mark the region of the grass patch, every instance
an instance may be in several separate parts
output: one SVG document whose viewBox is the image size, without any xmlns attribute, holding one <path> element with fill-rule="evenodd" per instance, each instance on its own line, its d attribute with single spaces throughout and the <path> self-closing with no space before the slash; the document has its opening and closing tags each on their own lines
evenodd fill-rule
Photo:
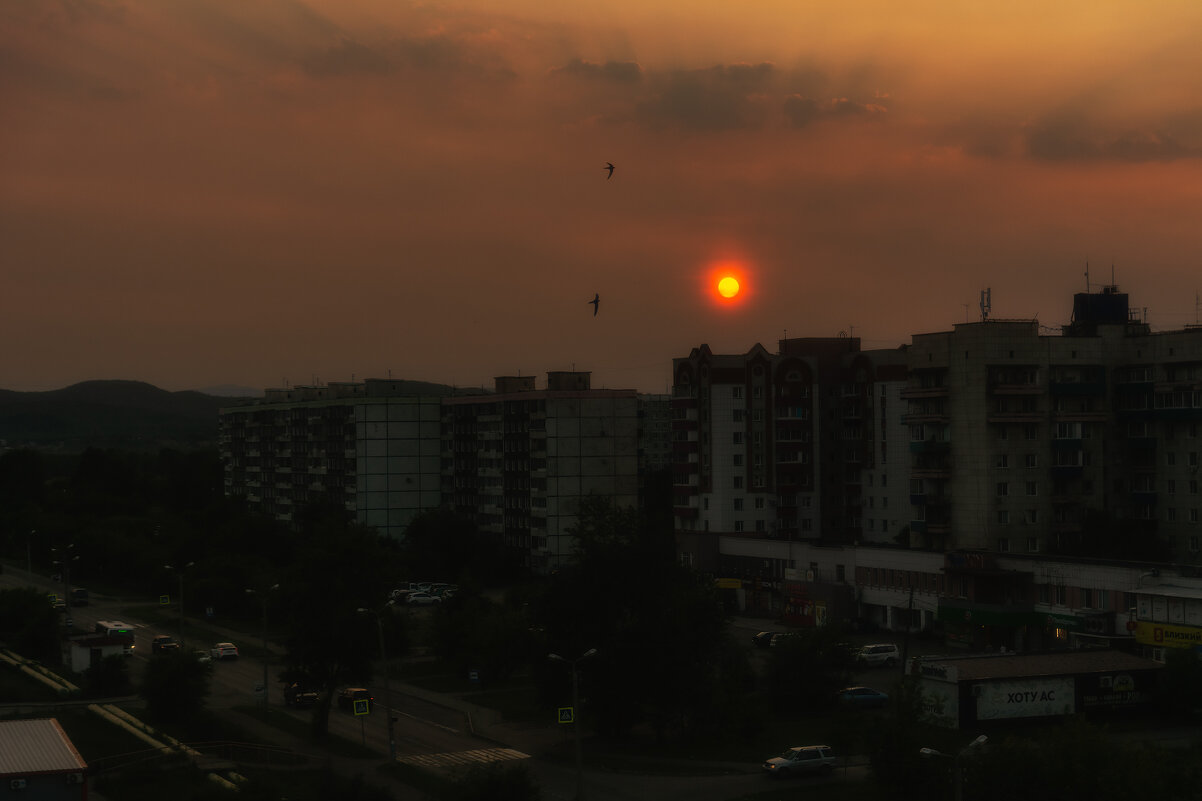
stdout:
<svg viewBox="0 0 1202 801">
<path fill-rule="evenodd" d="M 4 664 L 0 669 L 0 697 L 8 703 L 55 701 L 60 699 L 59 695 L 48 686 L 36 680 L 17 669 Z"/>
<path fill-rule="evenodd" d="M 452 785 L 451 781 L 439 774 L 413 765 L 399 762 L 394 762 L 379 767 L 381 772 L 417 790 L 426 797 L 435 798 L 445 798 Z"/>
</svg>

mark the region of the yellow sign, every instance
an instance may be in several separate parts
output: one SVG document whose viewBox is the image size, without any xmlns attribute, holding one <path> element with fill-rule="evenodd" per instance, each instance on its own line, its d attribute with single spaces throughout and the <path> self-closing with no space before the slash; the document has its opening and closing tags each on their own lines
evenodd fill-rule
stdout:
<svg viewBox="0 0 1202 801">
<path fill-rule="evenodd" d="M 1197 627 L 1176 625 L 1147 621 L 1137 621 L 1134 633 L 1136 641 L 1142 644 L 1157 647 L 1167 647 L 1185 649 L 1202 646 L 1202 628 Z"/>
<path fill-rule="evenodd" d="M 159 604 L 165 606 L 170 604 L 170 599 L 169 595 L 159 595 Z"/>
<path fill-rule="evenodd" d="M 715 581 L 717 589 L 740 589 L 742 586 L 742 580 L 737 578 L 719 578 Z"/>
<path fill-rule="evenodd" d="M 574 722 L 574 707 L 563 707 L 558 709 L 558 722 L 565 724 Z"/>
</svg>

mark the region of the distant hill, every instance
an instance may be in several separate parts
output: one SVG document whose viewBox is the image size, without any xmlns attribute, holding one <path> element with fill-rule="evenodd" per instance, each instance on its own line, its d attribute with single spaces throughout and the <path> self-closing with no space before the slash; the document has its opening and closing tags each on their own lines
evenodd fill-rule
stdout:
<svg viewBox="0 0 1202 801">
<path fill-rule="evenodd" d="M 203 394 L 225 398 L 252 398 L 257 397 L 261 398 L 264 394 L 263 390 L 239 385 L 220 385 L 218 386 L 197 388 L 195 391 Z"/>
<path fill-rule="evenodd" d="M 216 446 L 218 409 L 244 401 L 192 391 L 169 392 L 143 382 L 113 381 L 88 381 L 57 390 L 41 392 L 20 392 L 0 390 L 0 438 L 10 447 L 33 447 L 75 452 L 91 447 L 137 450 L 157 450 L 162 447 L 199 448 Z"/>
</svg>

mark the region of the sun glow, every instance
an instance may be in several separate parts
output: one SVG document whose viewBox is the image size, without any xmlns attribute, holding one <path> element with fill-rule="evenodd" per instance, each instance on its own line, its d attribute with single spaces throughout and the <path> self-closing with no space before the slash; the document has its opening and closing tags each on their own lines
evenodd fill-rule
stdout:
<svg viewBox="0 0 1202 801">
<path fill-rule="evenodd" d="M 717 288 L 720 295 L 728 299 L 736 296 L 740 290 L 740 284 L 737 278 L 730 275 L 726 275 L 719 280 Z"/>
</svg>

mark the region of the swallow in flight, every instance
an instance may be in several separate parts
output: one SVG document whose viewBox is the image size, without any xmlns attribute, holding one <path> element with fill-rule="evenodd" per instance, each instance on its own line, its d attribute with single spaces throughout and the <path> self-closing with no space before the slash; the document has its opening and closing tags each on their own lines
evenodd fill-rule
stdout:
<svg viewBox="0 0 1202 801">
<path fill-rule="evenodd" d="M 599 293 L 595 293 L 594 299 L 588 302 L 590 304 L 594 306 L 594 317 L 596 316 L 599 308 Z"/>
<path fill-rule="evenodd" d="M 608 171 L 607 180 L 611 179 L 615 168 L 612 163 L 607 162 L 606 166 L 602 168 Z"/>
</svg>

